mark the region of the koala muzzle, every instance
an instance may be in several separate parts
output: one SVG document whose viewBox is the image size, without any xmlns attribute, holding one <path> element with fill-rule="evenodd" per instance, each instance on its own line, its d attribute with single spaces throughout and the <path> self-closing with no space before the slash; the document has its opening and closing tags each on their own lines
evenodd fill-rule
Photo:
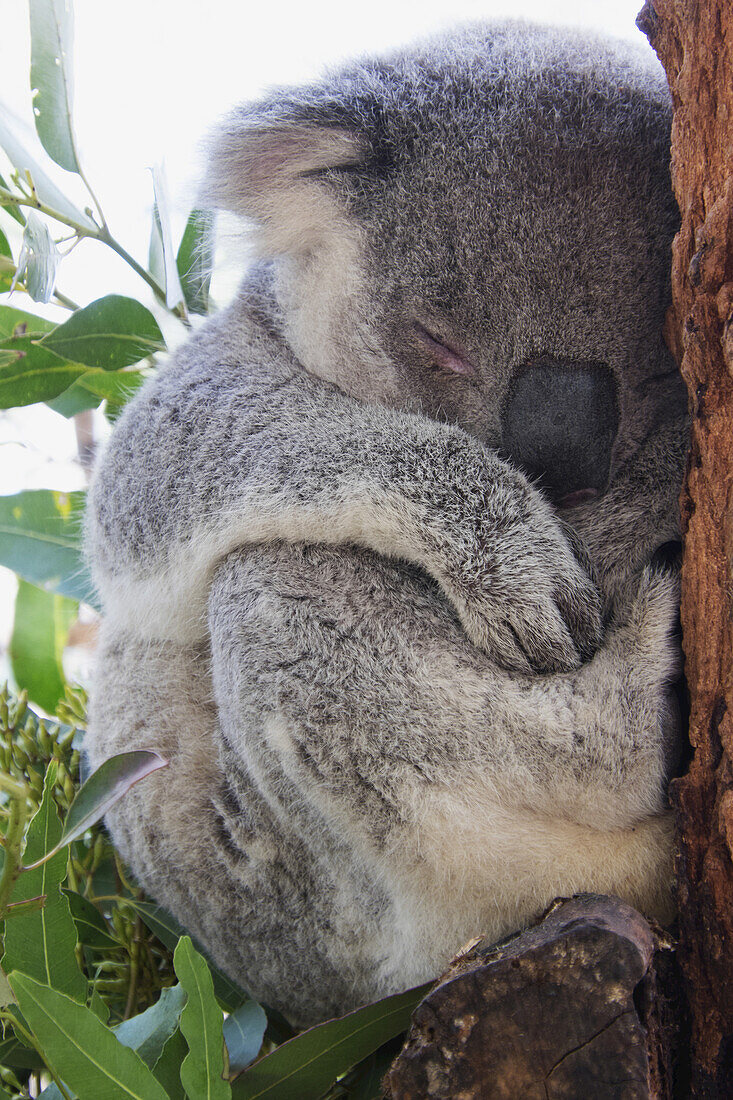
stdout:
<svg viewBox="0 0 733 1100">
<path fill-rule="evenodd" d="M 502 412 L 502 454 L 531 477 L 557 506 L 570 507 L 600 495 L 607 486 L 613 444 L 617 434 L 619 418 L 615 379 L 610 369 L 601 363 L 568 361 L 545 356 L 521 366 L 512 378 Z"/>
</svg>

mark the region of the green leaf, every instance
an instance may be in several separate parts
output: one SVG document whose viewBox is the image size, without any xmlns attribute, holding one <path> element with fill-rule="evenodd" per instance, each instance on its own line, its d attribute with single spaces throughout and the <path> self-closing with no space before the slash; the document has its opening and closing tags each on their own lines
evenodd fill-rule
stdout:
<svg viewBox="0 0 733 1100">
<path fill-rule="evenodd" d="M 210 284 L 214 258 L 214 217 L 211 212 L 195 209 L 190 214 L 179 247 L 176 262 L 187 306 L 190 312 L 204 315 L 208 313 Z"/>
<path fill-rule="evenodd" d="M 42 339 L 41 345 L 70 360 L 105 370 L 115 370 L 130 365 L 155 352 L 166 350 L 161 331 L 151 312 L 137 300 L 118 295 L 108 295 L 75 312 L 70 318 Z"/>
<path fill-rule="evenodd" d="M 89 1008 L 104 1025 L 108 1022 L 110 1011 L 109 1007 L 99 991 L 95 988 L 92 993 L 89 1003 Z"/>
<path fill-rule="evenodd" d="M 228 1051 L 230 1071 L 238 1072 L 246 1068 L 256 1057 L 260 1050 L 267 1025 L 267 1018 L 263 1009 L 255 1000 L 248 1000 L 227 1017 L 224 1022 L 224 1038 Z"/>
<path fill-rule="evenodd" d="M 183 936 L 174 952 L 174 969 L 187 995 L 187 1003 L 181 1014 L 180 1027 L 190 1049 L 181 1066 L 181 1081 L 190 1100 L 224 1100 L 231 1098 L 231 1085 L 223 1078 L 224 1068 L 223 1052 L 224 1048 L 222 1014 L 215 998 L 212 978 L 204 959 L 194 948 L 190 937 Z"/>
<path fill-rule="evenodd" d="M 39 346 L 31 336 L 21 336 L 4 340 L 0 346 L 0 409 L 26 405 L 55 398 L 86 373 L 87 367 L 72 363 Z"/>
<path fill-rule="evenodd" d="M 151 225 L 148 253 L 148 270 L 161 286 L 165 286 L 165 264 L 164 260 L 162 228 L 157 203 L 153 202 Z"/>
<path fill-rule="evenodd" d="M 0 209 L 5 210 L 10 217 L 11 217 L 23 227 L 25 224 L 25 217 L 19 207 L 15 206 L 2 206 Z M 6 191 L 11 191 L 7 183 L 1 174 L 0 176 L 0 187 Z"/>
<path fill-rule="evenodd" d="M 170 1100 L 186 1100 L 185 1091 L 181 1083 L 180 1076 L 181 1065 L 188 1052 L 188 1046 L 179 1028 L 167 1041 L 154 1069 L 154 1075 L 164 1088 Z"/>
<path fill-rule="evenodd" d="M 233 1100 L 317 1100 L 344 1073 L 390 1039 L 407 1029 L 412 1012 L 429 988 L 429 984 L 390 997 L 308 1030 L 293 1038 L 253 1065 L 234 1083 L 232 1091 Z"/>
<path fill-rule="evenodd" d="M 75 172 L 79 170 L 72 125 L 73 82 L 72 77 L 73 23 L 73 6 L 66 0 L 30 0 L 31 56 L 31 82 L 36 130 L 45 149 L 55 162 L 68 171 Z"/>
<path fill-rule="evenodd" d="M 170 951 L 175 951 L 180 938 L 186 934 L 182 927 L 168 911 L 152 903 L 129 898 L 128 903 L 132 905 L 140 915 L 145 924 Z M 216 997 L 226 1012 L 232 1012 L 250 1000 L 249 995 L 217 967 L 198 943 L 194 940 L 194 944 L 198 952 L 206 958 L 213 981 Z"/>
<path fill-rule="evenodd" d="M 67 898 L 62 895 L 59 888 L 66 875 L 66 855 L 61 851 L 37 868 L 20 874 L 12 898 L 14 902 L 46 894 L 46 904 L 41 910 L 21 914 L 6 922 L 5 953 L 2 964 L 4 972 L 9 975 L 12 970 L 28 975 L 81 1002 L 86 999 L 87 981 L 79 969 L 75 954 L 77 937 Z M 52 795 L 58 769 L 54 760 L 47 769 L 41 805 L 29 825 L 24 858 L 29 862 L 40 858 L 53 849 L 61 833 L 61 825 Z M 11 984 L 17 997 L 17 989 L 11 977 Z"/>
<path fill-rule="evenodd" d="M 14 1037 L 9 1037 L 0 1041 L 0 1066 L 13 1068 L 34 1070 L 43 1069 L 44 1065 L 36 1051 L 25 1046 Z"/>
<path fill-rule="evenodd" d="M 34 301 L 47 303 L 53 295 L 57 271 L 61 257 L 52 238 L 48 225 L 36 216 L 33 212 L 28 212 L 16 273 L 11 286 L 12 291 L 20 281 L 24 284 L 30 296 Z"/>
<path fill-rule="evenodd" d="M 99 606 L 81 551 L 81 538 L 85 492 L 62 493 L 50 490 L 32 490 L 8 496 L 0 496 L 0 563 L 30 582 L 66 596 Z"/>
<path fill-rule="evenodd" d="M 0 102 L 0 145 L 4 150 L 12 164 L 21 174 L 28 173 L 32 180 L 37 195 L 41 203 L 68 219 L 74 224 L 93 231 L 97 228 L 94 221 L 75 206 L 52 180 L 33 154 L 29 153 L 27 142 L 20 136 L 21 128 L 19 124 L 11 122 L 11 112 Z"/>
<path fill-rule="evenodd" d="M 134 750 L 110 757 L 97 768 L 78 791 L 68 811 L 62 832 L 52 847 L 43 854 L 43 858 L 48 858 L 78 838 L 104 815 L 136 783 L 154 771 L 166 766 L 168 762 L 155 752 L 146 750 Z M 32 864 L 26 860 L 26 869 L 30 869 Z"/>
<path fill-rule="evenodd" d="M 79 603 L 66 597 L 47 591 L 20 579 L 15 604 L 15 622 L 9 648 L 10 661 L 14 677 L 19 688 L 27 690 L 30 699 L 50 714 L 54 713 L 57 704 L 64 695 L 66 684 L 62 661 L 63 652 L 71 625 L 76 617 Z"/>
<path fill-rule="evenodd" d="M 164 1046 L 177 1029 L 182 1011 L 186 1002 L 186 994 L 181 985 L 177 985 L 162 990 L 159 1000 L 144 1012 L 121 1023 L 113 1031 L 120 1042 L 136 1051 L 147 1065 L 152 1068 L 156 1065 L 163 1052 Z"/>
<path fill-rule="evenodd" d="M 15 998 L 6 976 L 6 974 L 0 969 L 0 1008 L 15 1003 Z"/>
<path fill-rule="evenodd" d="M 161 273 L 166 295 L 166 304 L 171 310 L 184 301 L 184 295 L 173 250 L 165 175 L 163 167 L 158 165 L 152 169 L 153 183 L 155 197 L 150 252 L 150 259 L 157 268 L 159 282 Z"/>
<path fill-rule="evenodd" d="M 149 1069 L 135 1052 L 124 1046 L 90 1009 L 18 972 L 12 972 L 10 980 L 22 1012 L 40 1043 L 49 1066 L 81 1100 L 166 1100 L 166 1094 Z"/>
<path fill-rule="evenodd" d="M 81 411 L 98 407 L 103 400 L 116 409 L 123 407 L 134 395 L 145 380 L 146 375 L 143 370 L 124 370 L 108 372 L 97 369 L 85 369 L 84 373 L 57 397 L 46 402 L 54 411 L 65 417 L 71 418 Z"/>
<path fill-rule="evenodd" d="M 0 293 L 6 292 L 10 290 L 13 280 L 15 269 L 12 253 L 8 240 L 4 233 L 0 229 Z"/>
<path fill-rule="evenodd" d="M 347 1088 L 349 1100 L 382 1100 L 384 1092 L 381 1086 L 381 1082 L 400 1050 L 401 1042 L 400 1038 L 381 1047 L 353 1069 L 340 1083 Z"/>
<path fill-rule="evenodd" d="M 74 921 L 79 942 L 89 949 L 109 951 L 120 947 L 120 942 L 110 935 L 107 925 L 101 913 L 94 904 L 74 890 L 64 889 L 63 892 L 69 903 L 71 914 Z"/>
<path fill-rule="evenodd" d="M 28 312 L 6 306 L 0 306 L 0 340 L 4 347 L 7 339 L 18 336 L 39 337 L 51 331 L 56 327 L 56 323 Z"/>
</svg>

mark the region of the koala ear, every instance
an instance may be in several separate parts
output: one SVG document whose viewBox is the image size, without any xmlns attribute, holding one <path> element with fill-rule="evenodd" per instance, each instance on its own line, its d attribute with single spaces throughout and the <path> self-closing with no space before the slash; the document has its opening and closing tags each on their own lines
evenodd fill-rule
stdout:
<svg viewBox="0 0 733 1100">
<path fill-rule="evenodd" d="M 265 121 L 244 110 L 229 117 L 210 143 L 208 172 L 204 181 L 202 199 L 208 206 L 227 210 L 251 219 L 258 226 L 260 248 L 266 253 L 303 251 L 313 247 L 333 223 L 335 204 L 332 194 L 320 177 L 327 171 L 358 166 L 365 162 L 366 152 L 357 136 L 346 130 L 309 121 Z"/>
</svg>

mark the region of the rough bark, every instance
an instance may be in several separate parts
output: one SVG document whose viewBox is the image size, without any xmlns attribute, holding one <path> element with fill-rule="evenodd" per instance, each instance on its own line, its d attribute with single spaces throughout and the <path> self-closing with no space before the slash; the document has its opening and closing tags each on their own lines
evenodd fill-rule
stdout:
<svg viewBox="0 0 733 1100">
<path fill-rule="evenodd" d="M 619 899 L 588 895 L 558 904 L 539 925 L 500 946 L 480 942 L 455 961 L 416 1010 L 406 1044 L 384 1080 L 391 1100 L 558 1100 L 668 1100 L 672 1095 L 672 1062 L 675 1050 L 673 1014 L 659 989 L 672 953 L 638 913 Z"/>
<path fill-rule="evenodd" d="M 679 361 L 689 392 L 693 424 L 688 472 L 681 500 L 684 542 L 682 617 L 686 672 L 691 701 L 690 738 L 694 755 L 687 775 L 673 786 L 678 830 L 678 890 L 680 914 L 680 955 L 691 1012 L 694 1097 L 733 1098 L 733 661 L 731 606 L 733 565 L 733 0 L 648 0 L 637 21 L 665 66 L 675 106 L 672 142 L 672 176 L 683 223 L 673 247 L 673 307 L 667 320 L 667 337 Z"/>
</svg>

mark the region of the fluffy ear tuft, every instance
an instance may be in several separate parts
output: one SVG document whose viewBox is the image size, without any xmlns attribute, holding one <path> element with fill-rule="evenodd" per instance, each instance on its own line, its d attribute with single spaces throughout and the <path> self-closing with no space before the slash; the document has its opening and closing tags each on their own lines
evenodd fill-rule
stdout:
<svg viewBox="0 0 733 1100">
<path fill-rule="evenodd" d="M 232 115 L 214 136 L 209 148 L 209 164 L 202 191 L 202 200 L 207 206 L 228 210 L 253 220 L 260 229 L 260 244 L 266 252 L 281 252 L 310 246 L 333 211 L 333 198 L 316 177 L 330 169 L 352 168 L 365 162 L 366 154 L 358 137 L 344 129 L 325 126 L 309 122 L 264 122 L 240 111 Z"/>
</svg>

